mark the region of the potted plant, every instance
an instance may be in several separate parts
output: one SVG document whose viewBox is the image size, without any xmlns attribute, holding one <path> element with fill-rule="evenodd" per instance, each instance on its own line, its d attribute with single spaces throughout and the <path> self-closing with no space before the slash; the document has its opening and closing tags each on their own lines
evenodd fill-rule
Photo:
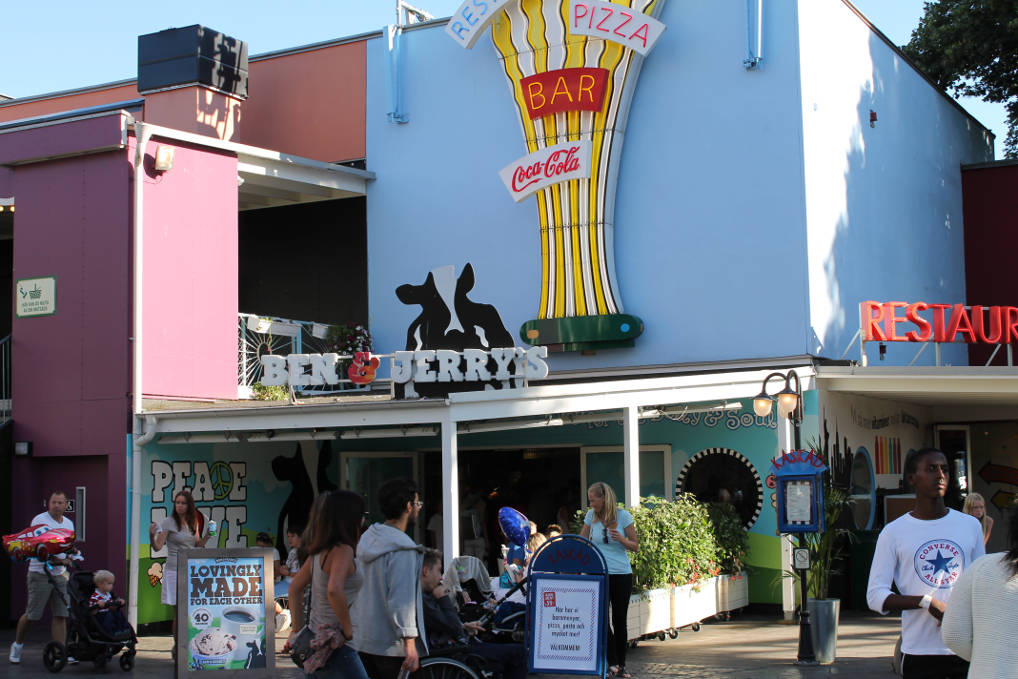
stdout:
<svg viewBox="0 0 1018 679">
<path fill-rule="evenodd" d="M 810 616 L 810 627 L 814 650 L 818 661 L 821 665 L 834 663 L 836 656 L 838 621 L 840 613 L 840 599 L 829 597 L 830 577 L 839 573 L 837 566 L 844 555 L 846 545 L 852 538 L 851 530 L 839 526 L 839 521 L 850 503 L 847 491 L 834 484 L 830 468 L 823 476 L 825 530 L 821 532 L 803 533 L 798 536 L 800 546 L 808 547 L 810 551 L 810 566 L 807 571 L 808 609 Z M 784 575 L 798 580 L 798 571 L 786 571 Z M 817 451 L 817 446 L 811 445 L 812 452 L 823 460 L 823 455 Z M 795 591 L 801 591 L 798 585 Z"/>
<path fill-rule="evenodd" d="M 716 613 L 717 546 L 706 508 L 691 495 L 680 495 L 673 501 L 652 497 L 643 499 L 639 507 L 632 510 L 641 542 L 641 550 L 631 556 L 634 578 L 634 594 L 630 608 L 638 608 L 640 635 L 672 633 L 679 627 L 695 623 Z"/>
</svg>

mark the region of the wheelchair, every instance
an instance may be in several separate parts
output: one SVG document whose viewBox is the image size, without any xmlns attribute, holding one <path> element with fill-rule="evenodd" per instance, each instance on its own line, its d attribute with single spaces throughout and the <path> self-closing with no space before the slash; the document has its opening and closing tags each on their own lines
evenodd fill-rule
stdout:
<svg viewBox="0 0 1018 679">
<path fill-rule="evenodd" d="M 468 643 L 458 643 L 437 649 L 431 649 L 430 655 L 422 659 L 420 669 L 411 675 L 411 679 L 502 679 L 503 674 L 501 660 L 487 657 L 479 653 Z"/>
</svg>

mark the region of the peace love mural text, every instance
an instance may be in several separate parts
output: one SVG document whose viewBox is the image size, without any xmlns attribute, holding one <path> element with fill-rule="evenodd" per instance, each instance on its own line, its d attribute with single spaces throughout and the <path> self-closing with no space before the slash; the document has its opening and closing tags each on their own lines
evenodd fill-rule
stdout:
<svg viewBox="0 0 1018 679">
<path fill-rule="evenodd" d="M 153 486 L 150 522 L 158 522 L 167 517 L 173 498 L 179 490 L 189 489 L 198 508 L 208 519 L 216 522 L 221 548 L 248 547 L 247 538 L 243 536 L 242 530 L 247 521 L 247 507 L 244 503 L 247 499 L 247 488 L 245 482 L 247 475 L 247 462 L 203 461 L 176 461 L 152 460 L 150 468 Z M 162 550 L 151 552 L 152 558 L 167 556 L 165 545 Z"/>
</svg>

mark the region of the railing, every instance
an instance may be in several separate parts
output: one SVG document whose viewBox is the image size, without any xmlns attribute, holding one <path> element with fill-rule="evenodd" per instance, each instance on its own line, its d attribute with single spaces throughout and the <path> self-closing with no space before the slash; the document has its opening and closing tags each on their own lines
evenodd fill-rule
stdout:
<svg viewBox="0 0 1018 679">
<path fill-rule="evenodd" d="M 251 397 L 254 385 L 260 381 L 262 373 L 260 357 L 266 354 L 278 355 L 327 353 L 331 351 L 328 335 L 332 326 L 321 323 L 240 313 L 238 322 L 239 344 L 238 382 L 242 397 Z M 368 389 L 357 385 L 345 377 L 345 367 L 352 356 L 341 355 L 341 374 L 344 378 L 336 385 L 294 387 L 295 391 L 305 394 L 328 394 L 344 391 Z"/>
<path fill-rule="evenodd" d="M 12 410 L 11 377 L 11 336 L 9 335 L 0 340 L 0 427 L 11 420 Z"/>
</svg>

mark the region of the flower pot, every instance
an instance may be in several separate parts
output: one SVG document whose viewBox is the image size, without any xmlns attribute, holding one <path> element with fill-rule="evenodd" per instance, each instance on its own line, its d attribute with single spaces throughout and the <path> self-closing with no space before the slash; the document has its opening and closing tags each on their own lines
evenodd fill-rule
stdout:
<svg viewBox="0 0 1018 679">
<path fill-rule="evenodd" d="M 746 607 L 749 603 L 748 586 L 748 575 L 743 571 L 737 574 L 724 574 L 719 577 L 717 606 L 718 612 L 728 612 Z"/>
<path fill-rule="evenodd" d="M 718 592 L 719 578 L 711 578 L 696 584 L 678 586 L 673 589 L 671 626 L 675 629 L 685 626 L 695 624 L 705 619 L 716 615 L 718 611 Z"/>
<path fill-rule="evenodd" d="M 836 657 L 838 624 L 840 609 L 840 599 L 808 599 L 808 606 L 810 627 L 815 656 L 819 664 L 824 665 L 832 664 Z"/>
</svg>

